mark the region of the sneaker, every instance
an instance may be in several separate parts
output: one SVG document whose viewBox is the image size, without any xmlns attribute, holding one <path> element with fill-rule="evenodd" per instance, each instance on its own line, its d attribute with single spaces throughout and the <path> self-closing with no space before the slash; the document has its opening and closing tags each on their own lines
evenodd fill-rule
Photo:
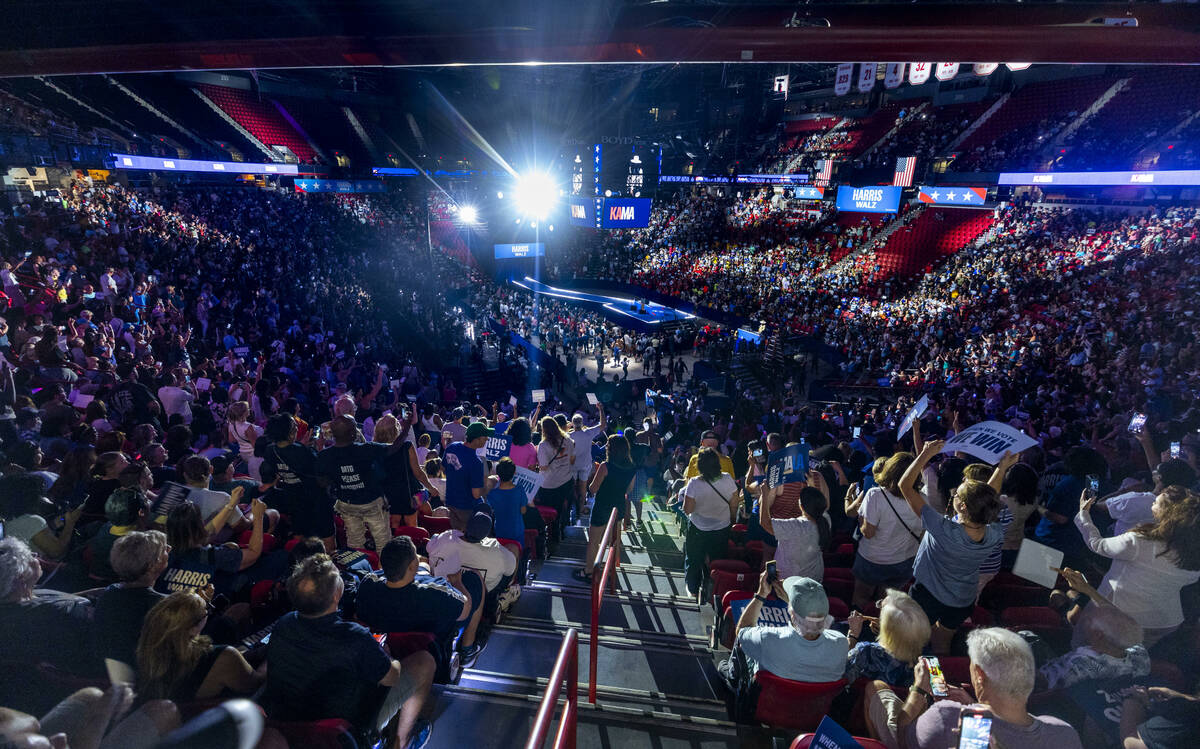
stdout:
<svg viewBox="0 0 1200 749">
<path fill-rule="evenodd" d="M 470 667 L 483 649 L 483 645 L 477 641 L 471 645 L 460 649 L 462 668 Z"/>
<path fill-rule="evenodd" d="M 513 604 L 518 600 L 522 592 L 522 585 L 515 583 L 511 583 L 500 596 L 498 600 L 498 607 L 503 610 L 507 610 Z"/>
<path fill-rule="evenodd" d="M 407 745 L 406 749 L 423 749 L 429 742 L 432 730 L 432 725 L 428 720 L 418 719 L 413 729 L 409 743 Z"/>
</svg>

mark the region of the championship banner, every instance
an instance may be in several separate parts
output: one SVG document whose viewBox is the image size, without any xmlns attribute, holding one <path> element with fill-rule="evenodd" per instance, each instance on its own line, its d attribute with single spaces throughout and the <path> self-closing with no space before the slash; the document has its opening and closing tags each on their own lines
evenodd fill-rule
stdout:
<svg viewBox="0 0 1200 749">
<path fill-rule="evenodd" d="M 490 461 L 497 461 L 509 455 L 512 444 L 512 437 L 505 435 L 493 435 L 488 437 L 485 444 L 486 458 Z"/>
<path fill-rule="evenodd" d="M 998 63 L 975 63 L 973 66 L 973 71 L 976 76 L 987 76 L 992 74 L 998 67 Z"/>
<path fill-rule="evenodd" d="M 541 487 L 544 480 L 544 475 L 530 470 L 518 465 L 513 479 L 513 483 L 524 491 L 528 500 L 532 501 L 536 496 Z"/>
<path fill-rule="evenodd" d="M 882 186 L 856 187 L 841 185 L 837 191 L 837 207 L 839 211 L 879 213 L 894 213 L 898 210 L 901 193 L 903 188 L 896 186 Z"/>
<path fill-rule="evenodd" d="M 811 448 L 805 443 L 801 442 L 770 453 L 768 457 L 767 480 L 769 486 L 776 487 L 786 484 L 806 481 L 808 470 L 808 457 Z"/>
<path fill-rule="evenodd" d="M 905 63 L 887 63 L 885 70 L 884 84 L 886 89 L 894 89 L 898 87 L 903 83 Z"/>
<path fill-rule="evenodd" d="M 992 464 L 997 463 L 1005 453 L 1011 452 L 1015 454 L 1036 445 L 1037 441 L 1020 430 L 1004 423 L 993 421 L 986 421 L 971 426 L 947 440 L 941 451 L 943 453 L 964 452 Z"/>
<path fill-rule="evenodd" d="M 870 92 L 873 88 L 875 84 L 877 72 L 877 63 L 870 62 L 868 63 L 860 63 L 860 68 L 857 85 L 858 91 L 864 93 Z"/>
<path fill-rule="evenodd" d="M 793 197 L 797 199 L 814 200 L 819 200 L 823 199 L 825 190 L 821 187 L 805 186 L 793 188 Z"/>
<path fill-rule="evenodd" d="M 294 188 L 296 192 L 311 193 L 340 193 L 344 194 L 361 193 L 382 193 L 386 191 L 385 183 L 374 180 L 341 180 L 319 179 L 294 179 Z"/>
<path fill-rule="evenodd" d="M 847 94 L 850 90 L 853 75 L 854 63 L 841 63 L 837 66 L 834 89 L 835 95 L 840 96 Z"/>
<path fill-rule="evenodd" d="M 920 85 L 925 83 L 930 77 L 932 70 L 932 63 L 924 62 L 915 62 L 909 64 L 909 83 L 912 85 Z"/>
<path fill-rule="evenodd" d="M 959 68 L 959 63 L 943 63 L 939 62 L 936 66 L 935 76 L 938 81 L 947 81 L 951 80 L 957 75 Z"/>
<path fill-rule="evenodd" d="M 976 206 L 982 206 L 986 203 L 987 187 L 944 187 L 920 186 L 918 195 L 918 199 L 921 203 L 940 205 Z"/>
</svg>

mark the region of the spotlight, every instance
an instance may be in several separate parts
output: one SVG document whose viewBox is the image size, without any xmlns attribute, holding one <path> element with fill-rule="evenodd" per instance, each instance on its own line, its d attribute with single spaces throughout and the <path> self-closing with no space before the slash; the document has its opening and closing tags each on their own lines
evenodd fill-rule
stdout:
<svg viewBox="0 0 1200 749">
<path fill-rule="evenodd" d="M 612 191 L 610 190 L 606 190 L 604 194 L 605 194 L 605 197 L 611 197 L 612 195 Z"/>
<path fill-rule="evenodd" d="M 497 192 L 497 198 L 499 199 L 503 199 L 504 195 L 504 193 L 502 192 Z"/>
<path fill-rule="evenodd" d="M 548 231 L 552 232 L 554 229 L 553 223 L 548 226 Z"/>
<path fill-rule="evenodd" d="M 543 219 L 548 216 L 557 201 L 557 189 L 550 177 L 544 174 L 529 174 L 518 178 L 513 196 L 518 212 L 523 216 Z"/>
<path fill-rule="evenodd" d="M 477 210 L 474 206 L 466 205 L 458 207 L 458 218 L 464 223 L 469 224 L 473 224 L 476 222 L 478 215 Z"/>
</svg>

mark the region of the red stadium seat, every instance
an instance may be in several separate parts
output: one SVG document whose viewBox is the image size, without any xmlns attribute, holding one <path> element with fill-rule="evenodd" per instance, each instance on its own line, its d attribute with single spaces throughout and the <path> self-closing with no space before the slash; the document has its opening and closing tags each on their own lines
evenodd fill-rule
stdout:
<svg viewBox="0 0 1200 749">
<path fill-rule="evenodd" d="M 715 570 L 721 570 L 731 572 L 737 572 L 749 574 L 753 571 L 744 561 L 729 559 L 722 559 L 720 560 L 712 560 L 709 565 L 710 573 Z"/>
<path fill-rule="evenodd" d="M 733 572 L 715 568 L 710 568 L 710 575 L 712 582 L 712 601 L 715 609 L 717 601 L 722 601 L 725 594 L 730 591 L 745 591 L 752 592 L 756 590 L 758 585 L 758 575 L 748 572 Z"/>
<path fill-rule="evenodd" d="M 410 538 L 421 554 L 425 553 L 426 545 L 430 538 L 430 532 L 422 528 L 416 527 L 398 525 L 392 529 L 395 536 L 406 536 Z"/>
<path fill-rule="evenodd" d="M 435 637 L 432 633 L 420 632 L 393 632 L 387 634 L 386 642 L 388 650 L 394 659 L 401 660 L 409 655 L 425 650 L 435 641 Z"/>
<path fill-rule="evenodd" d="M 444 517 L 428 515 L 421 515 L 418 519 L 418 526 L 427 530 L 430 535 L 435 535 L 446 531 L 451 530 L 451 522 L 448 517 Z"/>
<path fill-rule="evenodd" d="M 1072 629 L 1059 611 L 1043 606 L 1006 607 L 1000 614 L 1001 623 L 1009 629 L 1030 631 L 1042 638 L 1055 652 L 1064 652 L 1069 648 L 1072 636 Z"/>
<path fill-rule="evenodd" d="M 760 668 L 753 678 L 760 688 L 755 715 L 756 720 L 773 728 L 780 728 L 798 731 L 814 731 L 821 720 L 830 710 L 833 700 L 848 684 L 843 678 L 833 682 L 815 683 L 798 682 L 779 677 Z"/>
<path fill-rule="evenodd" d="M 956 686 L 970 685 L 969 658 L 964 656 L 939 656 L 938 661 L 948 684 Z"/>
<path fill-rule="evenodd" d="M 828 599 L 829 607 L 829 614 L 836 620 L 844 620 L 850 615 L 850 607 L 840 598 L 830 596 Z"/>
<path fill-rule="evenodd" d="M 281 733 L 291 747 L 305 747 L 305 749 L 343 749 L 358 745 L 353 725 L 346 721 L 338 718 L 307 722 L 290 722 L 269 720 L 268 725 Z"/>
<path fill-rule="evenodd" d="M 375 551 L 363 548 L 355 548 L 354 550 L 364 554 L 373 570 L 378 570 L 382 568 L 379 560 L 378 553 Z"/>
<path fill-rule="evenodd" d="M 266 554 L 274 550 L 277 546 L 277 539 L 273 534 L 263 533 L 261 553 Z M 237 542 L 241 548 L 248 548 L 253 531 L 248 530 L 242 532 L 239 536 Z"/>
</svg>

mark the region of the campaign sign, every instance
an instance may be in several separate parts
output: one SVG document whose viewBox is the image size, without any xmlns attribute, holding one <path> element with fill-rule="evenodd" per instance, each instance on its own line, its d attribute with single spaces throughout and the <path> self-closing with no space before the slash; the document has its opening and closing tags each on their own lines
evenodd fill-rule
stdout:
<svg viewBox="0 0 1200 749">
<path fill-rule="evenodd" d="M 996 464 L 1006 452 L 1018 453 L 1036 445 L 1037 441 L 1020 430 L 1004 423 L 993 421 L 985 421 L 967 428 L 947 440 L 941 452 L 945 453 L 956 452 L 965 452 L 989 463 Z"/>
<path fill-rule="evenodd" d="M 810 743 L 810 749 L 862 749 L 861 743 L 854 739 L 852 735 L 828 716 L 824 716 L 821 721 Z"/>
<path fill-rule="evenodd" d="M 536 389 L 531 391 L 531 400 L 535 403 L 543 403 L 547 401 L 546 392 L 544 389 Z"/>
<path fill-rule="evenodd" d="M 918 199 L 921 203 L 952 206 L 982 206 L 986 203 L 987 187 L 942 187 L 920 186 L 918 194 Z"/>
<path fill-rule="evenodd" d="M 494 259 L 517 259 L 533 257 L 541 257 L 545 256 L 545 243 L 539 243 L 511 244 L 494 244 Z"/>
<path fill-rule="evenodd" d="M 387 191 L 384 183 L 376 180 L 340 180 L 318 179 L 295 179 L 294 184 L 295 192 L 316 193 L 382 193 Z"/>
<path fill-rule="evenodd" d="M 914 422 L 921 418 L 927 409 L 929 404 L 929 400 L 928 395 L 924 395 L 909 411 L 901 423 L 897 435 L 897 440 L 902 439 L 905 434 L 911 429 Z"/>
<path fill-rule="evenodd" d="M 518 466 L 513 481 L 513 483 L 524 491 L 528 500 L 532 501 L 536 496 L 542 485 L 544 478 L 541 474 L 522 467 Z"/>
<path fill-rule="evenodd" d="M 893 213 L 898 210 L 902 187 L 898 186 L 873 186 L 863 187 L 839 186 L 837 190 L 837 207 L 839 211 L 879 213 Z"/>
<path fill-rule="evenodd" d="M 596 205 L 600 202 L 593 198 L 588 198 L 572 197 L 569 202 L 569 222 L 573 225 L 589 227 L 593 226 L 595 222 Z"/>
<path fill-rule="evenodd" d="M 650 217 L 651 205 L 651 198 L 606 198 L 603 202 L 603 206 L 601 210 L 600 224 L 601 228 L 643 228 L 648 226 Z"/>
<path fill-rule="evenodd" d="M 655 408 L 655 397 L 659 394 L 655 391 L 648 388 L 645 392 L 645 403 L 647 408 Z"/>
<path fill-rule="evenodd" d="M 488 437 L 485 444 L 486 458 L 490 461 L 497 461 L 504 457 L 508 457 L 512 443 L 512 437 L 505 435 L 496 434 Z"/>
<path fill-rule="evenodd" d="M 600 401 L 595 393 L 590 392 L 586 394 L 587 400 L 591 406 L 595 406 L 599 405 Z"/>
<path fill-rule="evenodd" d="M 770 597 L 766 602 L 762 604 L 758 618 L 753 626 L 789 626 L 790 622 L 788 604 Z M 730 604 L 731 612 L 731 621 L 737 622 L 753 598 L 732 600 Z M 748 577 L 757 577 L 754 573 L 739 573 L 739 577 L 744 574 Z"/>
<path fill-rule="evenodd" d="M 806 481 L 808 470 L 808 459 L 810 448 L 806 443 L 801 442 L 770 453 L 768 457 L 768 465 L 767 478 L 769 486 L 775 487 L 790 483 Z"/>
</svg>

